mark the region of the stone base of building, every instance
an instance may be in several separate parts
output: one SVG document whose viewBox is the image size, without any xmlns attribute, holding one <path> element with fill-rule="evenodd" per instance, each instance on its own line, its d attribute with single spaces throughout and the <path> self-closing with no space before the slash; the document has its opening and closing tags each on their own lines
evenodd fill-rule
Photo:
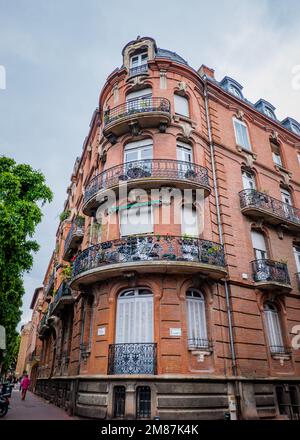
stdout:
<svg viewBox="0 0 300 440">
<path fill-rule="evenodd" d="M 284 392 L 292 387 L 295 391 L 299 400 L 300 381 L 243 380 L 213 379 L 159 377 L 155 376 L 146 377 L 113 376 L 115 377 L 98 378 L 82 377 L 42 379 L 37 380 L 35 392 L 39 395 L 72 414 L 93 419 L 151 419 L 158 418 L 162 420 L 221 420 L 225 418 L 238 419 L 280 419 L 299 418 L 299 414 L 294 414 L 287 402 L 287 409 L 279 408 L 277 396 L 279 387 Z"/>
</svg>

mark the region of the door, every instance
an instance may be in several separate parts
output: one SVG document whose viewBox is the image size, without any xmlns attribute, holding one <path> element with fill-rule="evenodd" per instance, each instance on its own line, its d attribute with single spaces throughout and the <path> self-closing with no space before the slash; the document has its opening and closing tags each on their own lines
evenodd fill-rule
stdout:
<svg viewBox="0 0 300 440">
<path fill-rule="evenodd" d="M 153 150 L 152 139 L 146 139 L 144 140 L 130 143 L 125 146 L 124 154 L 125 172 L 127 179 L 134 178 L 151 177 Z"/>
<path fill-rule="evenodd" d="M 253 174 L 246 171 L 243 171 L 242 173 L 243 189 L 255 190 L 256 188 L 255 180 Z"/>
<path fill-rule="evenodd" d="M 128 94 L 126 97 L 126 108 L 127 112 L 131 113 L 134 112 L 142 112 L 152 108 L 152 90 L 151 88 L 148 88 L 140 90 Z"/>
<path fill-rule="evenodd" d="M 283 188 L 281 188 L 281 196 L 283 204 L 283 208 L 285 216 L 286 217 L 292 219 L 293 219 L 294 215 L 294 211 L 293 209 L 291 195 L 289 191 Z"/>
<path fill-rule="evenodd" d="M 190 174 L 194 173 L 193 166 L 193 153 L 192 148 L 190 145 L 182 143 L 177 143 L 177 152 L 178 168 L 178 172 L 179 176 L 181 179 L 188 178 Z"/>
<path fill-rule="evenodd" d="M 257 260 L 261 260 L 266 259 L 268 258 L 266 244 L 264 235 L 261 233 L 256 231 L 252 231 L 251 234 L 255 258 Z"/>
</svg>

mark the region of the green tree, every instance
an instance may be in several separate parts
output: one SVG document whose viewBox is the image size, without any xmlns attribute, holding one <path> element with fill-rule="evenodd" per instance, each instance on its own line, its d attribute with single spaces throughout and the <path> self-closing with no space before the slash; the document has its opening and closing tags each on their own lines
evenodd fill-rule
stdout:
<svg viewBox="0 0 300 440">
<path fill-rule="evenodd" d="M 33 261 L 33 253 L 39 249 L 37 242 L 32 239 L 36 227 L 42 218 L 41 206 L 52 200 L 52 192 L 46 184 L 44 175 L 39 171 L 33 170 L 29 165 L 16 163 L 13 159 L 3 156 L 0 159 L 0 324 L 6 328 L 7 344 L 6 354 L 2 369 L 6 370 L 15 357 L 18 337 L 16 328 L 21 316 L 22 297 L 24 293 L 23 280 L 23 275 L 31 269 Z"/>
</svg>

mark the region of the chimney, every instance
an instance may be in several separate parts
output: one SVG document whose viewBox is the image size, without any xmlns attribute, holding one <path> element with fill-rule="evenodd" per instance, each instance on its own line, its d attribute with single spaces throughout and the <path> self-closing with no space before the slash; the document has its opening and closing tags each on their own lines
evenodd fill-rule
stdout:
<svg viewBox="0 0 300 440">
<path fill-rule="evenodd" d="M 199 67 L 198 72 L 201 77 L 206 76 L 214 79 L 215 78 L 214 73 L 215 72 L 214 69 L 208 67 L 203 64 L 202 64 L 200 68 Z"/>
</svg>

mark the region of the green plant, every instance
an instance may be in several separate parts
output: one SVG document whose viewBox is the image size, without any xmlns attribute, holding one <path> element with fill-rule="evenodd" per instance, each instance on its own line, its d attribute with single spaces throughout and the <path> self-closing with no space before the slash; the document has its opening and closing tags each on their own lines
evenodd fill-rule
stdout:
<svg viewBox="0 0 300 440">
<path fill-rule="evenodd" d="M 64 280 L 69 279 L 71 278 L 72 274 L 72 267 L 70 266 L 66 266 L 62 269 L 61 274 Z"/>
<path fill-rule="evenodd" d="M 41 206 L 52 200 L 52 192 L 45 183 L 45 178 L 41 172 L 33 169 L 28 164 L 17 164 L 13 159 L 0 155 L 0 322 L 6 329 L 6 353 L 2 365 L 3 373 L 14 363 L 18 338 L 16 328 L 21 316 L 22 297 L 24 293 L 23 275 L 31 269 L 33 261 L 33 253 L 39 250 L 38 244 L 33 238 L 36 227 L 40 222 L 42 218 Z"/>
<path fill-rule="evenodd" d="M 68 218 L 70 216 L 71 212 L 70 210 L 66 210 L 62 212 L 59 216 L 61 222 L 62 222 Z"/>
</svg>

